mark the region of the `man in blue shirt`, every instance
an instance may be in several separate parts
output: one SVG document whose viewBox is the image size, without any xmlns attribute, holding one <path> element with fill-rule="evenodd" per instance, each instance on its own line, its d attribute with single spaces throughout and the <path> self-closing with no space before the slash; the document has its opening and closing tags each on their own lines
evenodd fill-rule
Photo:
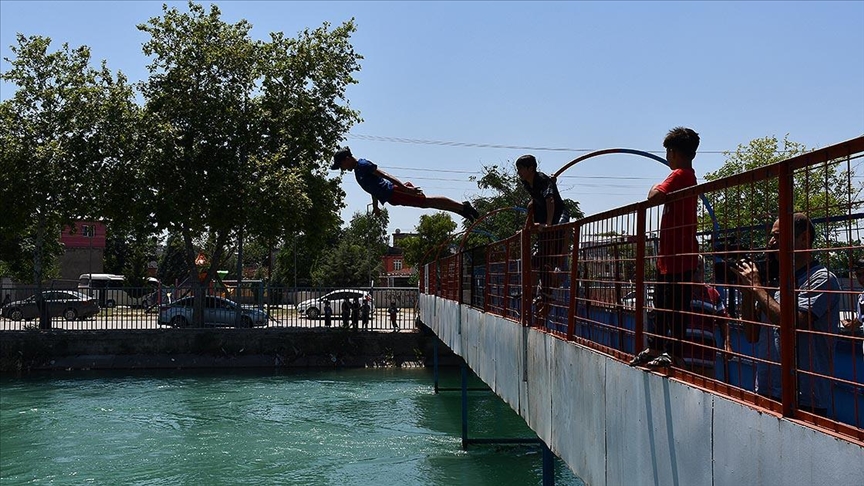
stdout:
<svg viewBox="0 0 864 486">
<path fill-rule="evenodd" d="M 836 276 L 816 260 L 811 252 L 815 235 L 814 225 L 804 213 L 794 213 L 792 217 L 793 226 L 792 231 L 780 227 L 779 219 L 773 224 L 767 248 L 771 251 L 778 250 L 780 238 L 792 238 L 794 247 L 796 313 L 793 318 L 796 337 L 796 349 L 798 408 L 822 416 L 827 416 L 831 402 L 829 378 L 832 374 L 834 344 L 831 335 L 839 329 L 840 286 Z M 759 394 L 777 400 L 781 400 L 780 337 L 780 292 L 778 288 L 769 288 L 762 285 L 757 266 L 751 262 L 741 261 L 731 269 L 738 274 L 739 288 L 743 292 L 742 313 L 745 335 L 749 342 L 756 342 L 758 358 L 755 391 Z"/>
<path fill-rule="evenodd" d="M 448 198 L 440 196 L 425 196 L 419 187 L 415 187 L 409 182 L 405 183 L 378 168 L 377 165 L 365 159 L 357 159 L 352 155 L 350 148 L 346 146 L 338 150 L 334 156 L 331 170 L 341 169 L 355 172 L 355 179 L 363 189 L 372 196 L 373 213 L 377 215 L 381 212 L 377 203 L 388 203 L 394 206 L 405 206 L 421 208 L 431 208 L 456 213 L 470 221 L 474 221 L 479 215 L 475 208 L 467 201 L 460 203 Z"/>
</svg>

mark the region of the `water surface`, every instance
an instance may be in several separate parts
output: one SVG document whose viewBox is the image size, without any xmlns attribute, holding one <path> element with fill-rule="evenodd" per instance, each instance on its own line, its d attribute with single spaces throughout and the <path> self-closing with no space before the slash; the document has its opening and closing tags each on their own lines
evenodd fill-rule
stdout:
<svg viewBox="0 0 864 486">
<path fill-rule="evenodd" d="M 0 378 L 0 484 L 118 484 L 141 485 L 208 484 L 382 485 L 441 485 L 462 484 L 500 486 L 541 484 L 542 468 L 539 447 L 480 445 L 462 451 L 460 394 L 454 391 L 434 394 L 432 370 L 420 369 L 254 372 L 91 372 L 57 373 L 21 378 Z M 469 437 L 537 437 L 514 411 L 492 392 L 469 392 Z M 582 484 L 560 460 L 556 460 L 556 484 Z M 459 370 L 442 371 L 442 386 L 459 386 Z"/>
</svg>

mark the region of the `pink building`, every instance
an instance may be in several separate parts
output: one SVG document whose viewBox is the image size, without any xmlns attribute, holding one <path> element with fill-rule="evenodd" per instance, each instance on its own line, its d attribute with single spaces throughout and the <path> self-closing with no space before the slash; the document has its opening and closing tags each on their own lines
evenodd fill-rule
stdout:
<svg viewBox="0 0 864 486">
<path fill-rule="evenodd" d="M 80 275 L 86 273 L 103 273 L 104 267 L 104 254 L 106 243 L 106 228 L 102 222 L 84 221 L 78 221 L 69 226 L 64 227 L 60 236 L 60 242 L 66 249 L 59 261 L 60 273 L 60 279 L 77 281 Z"/>
</svg>

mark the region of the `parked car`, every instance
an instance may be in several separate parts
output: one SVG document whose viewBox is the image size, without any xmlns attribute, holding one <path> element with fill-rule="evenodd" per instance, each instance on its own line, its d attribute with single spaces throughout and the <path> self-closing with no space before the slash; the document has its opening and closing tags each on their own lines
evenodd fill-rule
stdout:
<svg viewBox="0 0 864 486">
<path fill-rule="evenodd" d="M 369 302 L 371 308 L 370 312 L 374 312 L 374 303 L 370 294 L 364 290 L 348 289 L 341 289 L 332 291 L 320 297 L 303 301 L 296 305 L 296 311 L 298 315 L 305 315 L 311 319 L 316 319 L 322 314 L 325 300 L 329 300 L 333 308 L 334 316 L 340 313 L 340 306 L 342 301 L 347 298 L 348 300 L 353 302 L 354 298 L 358 298 L 361 303 L 364 299 Z"/>
<path fill-rule="evenodd" d="M 74 291 L 49 290 L 41 292 L 47 307 L 49 318 L 62 317 L 68 321 L 81 320 L 94 316 L 99 313 L 100 308 L 94 299 L 82 293 Z M 1 316 L 15 321 L 39 319 L 39 313 L 35 295 L 22 300 L 11 302 L 3 306 L 0 314 Z"/>
<path fill-rule="evenodd" d="M 635 309 L 636 303 L 636 291 L 631 291 L 621 298 L 621 302 L 625 309 Z M 653 288 L 649 288 L 648 292 L 646 293 L 645 306 L 649 308 L 653 307 Z"/>
<path fill-rule="evenodd" d="M 237 313 L 241 311 L 240 327 L 265 327 L 270 319 L 267 313 L 255 308 L 244 308 L 232 301 L 224 298 L 213 296 L 204 296 L 204 326 L 237 327 Z M 160 308 L 158 323 L 162 325 L 168 325 L 174 327 L 189 327 L 194 321 L 193 317 L 194 309 L 194 296 L 188 296 L 175 301 Z"/>
</svg>

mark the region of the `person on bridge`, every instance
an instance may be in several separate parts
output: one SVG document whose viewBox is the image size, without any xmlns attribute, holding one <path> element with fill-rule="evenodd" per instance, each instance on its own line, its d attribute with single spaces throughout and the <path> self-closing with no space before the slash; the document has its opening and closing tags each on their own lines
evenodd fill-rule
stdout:
<svg viewBox="0 0 864 486">
<path fill-rule="evenodd" d="M 854 310 L 852 319 L 841 321 L 841 332 L 851 335 L 860 334 L 864 329 L 864 301 L 864 291 L 858 295 L 855 312 Z M 859 285 L 864 286 L 864 258 L 856 262 L 854 269 L 854 273 Z M 864 342 L 862 342 L 862 352 L 864 352 Z"/>
<path fill-rule="evenodd" d="M 685 335 L 689 336 L 689 341 L 684 348 L 682 358 L 692 371 L 711 378 L 715 377 L 714 370 L 717 344 L 715 340 L 715 328 L 719 328 L 724 350 L 729 354 L 732 350 L 726 320 L 729 316 L 728 312 L 719 292 L 716 288 L 705 281 L 705 258 L 699 254 L 697 267 L 693 270 L 693 279 L 694 283 L 690 305 L 690 318 Z"/>
<path fill-rule="evenodd" d="M 363 189 L 372 196 L 373 212 L 376 215 L 380 214 L 379 203 L 388 203 L 394 206 L 406 206 L 420 208 L 432 208 L 455 213 L 472 222 L 480 216 L 469 200 L 461 203 L 442 196 L 426 196 L 419 187 L 415 187 L 409 182 L 404 183 L 395 177 L 379 169 L 377 165 L 366 159 L 358 159 L 353 156 L 349 147 L 345 146 L 339 149 L 334 155 L 331 170 L 346 170 L 354 172 L 356 180 Z"/>
<path fill-rule="evenodd" d="M 657 337 L 649 340 L 649 347 L 642 351 L 631 360 L 630 366 L 646 366 L 654 368 L 683 365 L 682 348 L 688 322 L 688 315 L 692 292 L 692 274 L 698 263 L 696 195 L 664 203 L 660 227 L 657 267 L 659 275 L 654 294 L 655 316 Z M 653 186 L 648 193 L 647 201 L 664 202 L 667 194 L 696 185 L 696 177 L 692 164 L 700 142 L 699 134 L 690 128 L 676 127 L 667 133 L 663 145 L 666 149 L 666 158 L 672 171 L 664 181 Z M 660 353 L 661 346 L 665 352 Z"/>
<path fill-rule="evenodd" d="M 805 214 L 795 212 L 792 216 L 793 232 L 781 227 L 779 218 L 773 225 L 767 247 L 768 251 L 779 249 L 779 238 L 793 237 L 796 313 L 794 317 L 796 342 L 798 408 L 827 418 L 828 408 L 832 401 L 828 379 L 810 373 L 830 376 L 832 372 L 834 343 L 831 335 L 840 329 L 840 285 L 836 276 L 817 260 L 811 252 L 816 233 L 813 224 Z M 776 287 L 765 287 L 762 283 L 757 265 L 745 259 L 730 268 L 737 274 L 743 296 L 741 309 L 745 335 L 749 342 L 756 342 L 756 371 L 755 392 L 780 402 L 782 396 L 780 358 L 780 329 L 781 323 L 780 290 Z"/>
<path fill-rule="evenodd" d="M 570 220 L 564 202 L 560 195 L 555 178 L 537 170 L 537 161 L 534 155 L 526 154 L 518 158 L 515 163 L 516 171 L 524 189 L 531 197 L 528 208 L 532 218 L 531 223 L 538 228 L 544 228 L 566 222 Z M 565 250 L 567 246 L 566 230 L 561 229 L 542 231 L 538 234 L 537 250 L 532 261 L 533 266 L 537 271 L 537 281 L 538 291 L 535 297 L 535 306 L 539 309 L 541 314 L 548 310 L 548 302 L 552 300 L 552 290 L 559 285 L 553 278 L 556 271 L 563 271 L 566 264 Z"/>
<path fill-rule="evenodd" d="M 852 333 L 864 323 L 864 291 L 858 295 L 858 297 L 855 310 L 851 319 L 845 319 L 841 322 L 843 330 Z M 853 269 L 853 272 L 859 285 L 864 286 L 864 258 L 856 262 Z"/>
</svg>

